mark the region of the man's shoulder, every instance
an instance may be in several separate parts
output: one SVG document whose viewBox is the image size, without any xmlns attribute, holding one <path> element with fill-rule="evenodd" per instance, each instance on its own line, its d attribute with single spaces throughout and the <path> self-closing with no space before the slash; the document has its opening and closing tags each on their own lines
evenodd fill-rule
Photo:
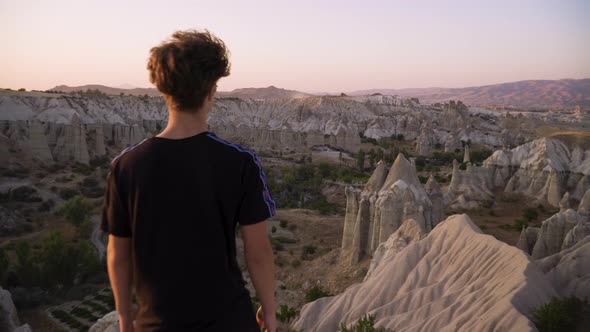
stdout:
<svg viewBox="0 0 590 332">
<path fill-rule="evenodd" d="M 136 159 L 142 155 L 145 150 L 149 148 L 150 144 L 150 138 L 146 138 L 134 144 L 129 145 L 116 155 L 111 161 L 111 168 L 115 168 L 120 166 L 122 164 L 126 164 Z"/>
<path fill-rule="evenodd" d="M 237 143 L 226 140 L 222 138 L 211 132 L 207 133 L 207 135 L 211 140 L 216 148 L 223 153 L 243 160 L 250 161 L 258 162 L 258 158 L 254 152 L 250 149 Z"/>
</svg>

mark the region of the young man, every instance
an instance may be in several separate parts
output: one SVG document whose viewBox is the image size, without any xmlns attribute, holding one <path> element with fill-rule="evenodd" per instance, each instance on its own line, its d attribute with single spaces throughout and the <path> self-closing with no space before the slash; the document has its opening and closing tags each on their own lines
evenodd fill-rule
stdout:
<svg viewBox="0 0 590 332">
<path fill-rule="evenodd" d="M 236 260 L 235 224 L 240 224 L 248 269 L 262 307 L 265 327 L 272 332 L 276 331 L 274 288 L 274 260 L 266 229 L 266 219 L 274 215 L 275 206 L 267 187 L 263 170 L 256 156 L 248 149 L 226 141 L 207 131 L 207 114 L 211 111 L 218 79 L 229 75 L 228 51 L 222 41 L 206 31 L 180 31 L 173 34 L 171 39 L 152 49 L 148 65 L 151 81 L 165 97 L 169 112 L 168 126 L 159 134 L 125 150 L 112 161 L 103 210 L 102 229 L 109 234 L 107 257 L 109 273 L 122 332 L 137 331 L 260 331 L 255 319 L 251 302 Z M 138 310 L 136 316 L 132 307 L 132 281 L 135 287 Z"/>
</svg>

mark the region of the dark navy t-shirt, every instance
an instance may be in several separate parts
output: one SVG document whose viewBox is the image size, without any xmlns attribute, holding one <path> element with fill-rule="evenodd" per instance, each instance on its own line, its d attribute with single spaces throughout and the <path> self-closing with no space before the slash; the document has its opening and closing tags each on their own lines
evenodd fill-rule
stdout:
<svg viewBox="0 0 590 332">
<path fill-rule="evenodd" d="M 248 225 L 263 221 L 275 214 L 275 204 L 267 188 L 265 175 L 258 159 L 252 151 L 222 139 L 209 131 L 182 140 L 153 137 L 126 149 L 112 161 L 103 207 L 102 230 L 117 237 L 130 237 L 132 241 L 133 261 L 136 295 L 139 308 L 137 319 L 139 331 L 158 330 L 163 327 L 197 327 L 208 325 L 247 293 L 236 259 L 235 229 L 237 224 Z"/>
</svg>

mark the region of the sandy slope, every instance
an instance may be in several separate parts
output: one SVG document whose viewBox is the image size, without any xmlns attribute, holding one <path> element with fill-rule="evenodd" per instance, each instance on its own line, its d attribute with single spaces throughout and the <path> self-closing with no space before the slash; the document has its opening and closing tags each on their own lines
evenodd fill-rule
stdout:
<svg viewBox="0 0 590 332">
<path fill-rule="evenodd" d="M 547 279 L 526 254 L 487 235 L 482 234 L 466 215 L 453 215 L 437 226 L 426 238 L 410 244 L 398 253 L 381 262 L 364 282 L 352 286 L 337 296 L 320 299 L 303 307 L 300 317 L 293 325 L 294 329 L 306 331 L 337 331 L 341 321 L 350 325 L 366 314 L 376 315 L 378 326 L 398 331 L 522 331 L 535 330 L 534 326 L 525 315 L 530 309 L 548 301 L 555 291 Z"/>
</svg>

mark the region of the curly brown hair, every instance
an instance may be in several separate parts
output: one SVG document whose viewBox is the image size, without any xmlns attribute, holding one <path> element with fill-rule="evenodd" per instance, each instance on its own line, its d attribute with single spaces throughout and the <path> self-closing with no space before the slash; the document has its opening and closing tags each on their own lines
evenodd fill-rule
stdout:
<svg viewBox="0 0 590 332">
<path fill-rule="evenodd" d="M 229 52 L 224 42 L 208 31 L 187 30 L 175 32 L 170 39 L 163 42 L 150 50 L 150 56 L 147 66 L 150 76 L 150 80 L 165 97 L 170 108 L 180 111 L 192 111 L 200 109 L 203 105 L 206 98 L 220 78 L 228 76 L 230 72 Z"/>
</svg>

